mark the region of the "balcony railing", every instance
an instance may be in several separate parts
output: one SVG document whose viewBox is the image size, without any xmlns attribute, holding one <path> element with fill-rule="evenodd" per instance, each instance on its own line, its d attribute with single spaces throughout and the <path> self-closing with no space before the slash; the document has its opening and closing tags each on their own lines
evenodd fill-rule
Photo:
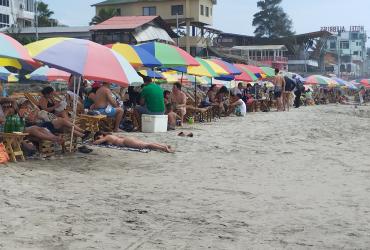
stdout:
<svg viewBox="0 0 370 250">
<path fill-rule="evenodd" d="M 288 58 L 287 57 L 275 56 L 277 57 L 270 56 L 264 57 L 266 56 L 250 56 L 247 58 L 254 61 L 265 62 L 282 62 L 286 63 L 288 62 Z"/>
</svg>

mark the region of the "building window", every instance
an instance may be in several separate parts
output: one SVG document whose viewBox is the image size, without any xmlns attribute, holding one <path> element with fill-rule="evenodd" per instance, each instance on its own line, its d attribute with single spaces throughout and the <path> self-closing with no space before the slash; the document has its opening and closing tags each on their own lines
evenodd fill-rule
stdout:
<svg viewBox="0 0 370 250">
<path fill-rule="evenodd" d="M 171 15 L 174 16 L 179 15 L 183 15 L 184 13 L 183 9 L 183 5 L 174 5 L 172 6 L 171 7 Z"/>
<path fill-rule="evenodd" d="M 200 5 L 200 9 L 201 15 L 204 15 L 204 5 Z"/>
<path fill-rule="evenodd" d="M 156 7 L 143 7 L 143 16 L 156 16 Z"/>
<path fill-rule="evenodd" d="M 9 15 L 0 14 L 0 28 L 7 27 L 9 27 Z"/>
<path fill-rule="evenodd" d="M 356 33 L 351 33 L 351 40 L 358 40 L 359 38 L 359 33 L 355 32 Z"/>
<path fill-rule="evenodd" d="M 211 6 L 210 11 L 210 16 L 214 15 L 213 14 L 213 8 Z"/>
<path fill-rule="evenodd" d="M 117 8 L 116 11 L 117 16 L 121 16 L 122 15 L 121 10 L 121 8 Z"/>
<path fill-rule="evenodd" d="M 354 51 L 353 54 L 354 55 L 359 55 L 359 52 L 358 51 Z"/>
<path fill-rule="evenodd" d="M 330 49 L 336 49 L 337 48 L 337 44 L 335 40 L 331 40 L 330 43 Z"/>
<path fill-rule="evenodd" d="M 209 7 L 206 7 L 206 16 L 209 17 Z"/>
<path fill-rule="evenodd" d="M 9 0 L 0 0 L 0 6 L 4 6 L 9 7 Z"/>
<path fill-rule="evenodd" d="M 26 0 L 26 11 L 30 12 L 34 12 L 34 0 Z"/>
<path fill-rule="evenodd" d="M 341 41 L 340 44 L 340 49 L 349 49 L 349 41 Z"/>
</svg>

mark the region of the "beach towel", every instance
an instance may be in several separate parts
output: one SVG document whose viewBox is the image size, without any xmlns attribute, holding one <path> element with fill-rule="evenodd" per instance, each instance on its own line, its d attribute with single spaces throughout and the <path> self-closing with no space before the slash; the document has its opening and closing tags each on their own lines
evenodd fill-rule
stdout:
<svg viewBox="0 0 370 250">
<path fill-rule="evenodd" d="M 149 149 L 138 149 L 134 148 L 122 147 L 111 145 L 105 144 L 97 145 L 93 144 L 90 142 L 85 142 L 82 144 L 95 147 L 106 148 L 120 150 L 131 151 L 133 152 L 148 153 L 152 151 Z"/>
</svg>

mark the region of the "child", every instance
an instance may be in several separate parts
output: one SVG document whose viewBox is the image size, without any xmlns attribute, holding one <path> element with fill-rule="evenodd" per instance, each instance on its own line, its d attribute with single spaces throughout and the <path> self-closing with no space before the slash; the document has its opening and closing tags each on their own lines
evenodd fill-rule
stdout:
<svg viewBox="0 0 370 250">
<path fill-rule="evenodd" d="M 173 106 L 169 103 L 170 104 L 166 104 L 166 113 L 168 117 L 168 130 L 175 130 L 176 128 L 177 123 L 177 119 L 181 119 L 180 116 L 176 114 L 173 110 Z"/>
<path fill-rule="evenodd" d="M 243 118 L 246 114 L 246 105 L 244 101 L 242 100 L 242 96 L 241 94 L 237 94 L 234 102 L 230 104 L 230 106 L 235 108 L 235 114 L 238 116 L 243 116 Z"/>
<path fill-rule="evenodd" d="M 97 145 L 103 144 L 105 143 L 111 145 L 123 147 L 127 147 L 141 149 L 146 149 L 157 150 L 169 153 L 174 153 L 175 151 L 170 147 L 172 146 L 162 144 L 154 143 L 148 143 L 132 137 L 116 136 L 109 133 L 105 133 L 100 131 L 95 134 L 94 139 L 94 144 Z"/>
</svg>

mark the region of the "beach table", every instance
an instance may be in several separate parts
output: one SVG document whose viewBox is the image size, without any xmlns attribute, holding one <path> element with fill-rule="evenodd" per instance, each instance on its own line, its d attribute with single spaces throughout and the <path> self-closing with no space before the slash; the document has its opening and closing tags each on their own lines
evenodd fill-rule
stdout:
<svg viewBox="0 0 370 250">
<path fill-rule="evenodd" d="M 94 116 L 90 115 L 82 114 L 78 116 L 85 122 L 85 130 L 92 132 L 90 133 L 95 133 L 99 131 L 100 130 L 99 125 L 101 122 L 107 119 L 107 116 L 105 115 L 98 115 Z"/>
<path fill-rule="evenodd" d="M 11 161 L 13 162 L 17 162 L 17 157 L 18 157 L 23 161 L 25 161 L 25 158 L 23 152 L 21 148 L 21 145 L 24 139 L 29 134 L 18 132 L 14 132 L 16 133 L 0 133 L 0 137 L 2 137 L 4 141 L 4 144 Z"/>
</svg>

